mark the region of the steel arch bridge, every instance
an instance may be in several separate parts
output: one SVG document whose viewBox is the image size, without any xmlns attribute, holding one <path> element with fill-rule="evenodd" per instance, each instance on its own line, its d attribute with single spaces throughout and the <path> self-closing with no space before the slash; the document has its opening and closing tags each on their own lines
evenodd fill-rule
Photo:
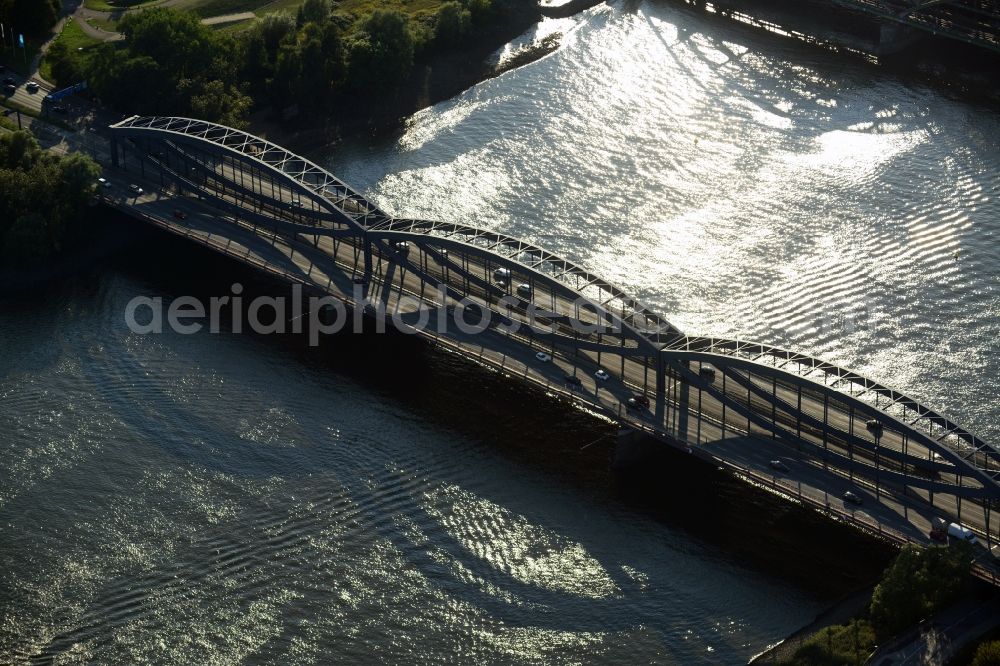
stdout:
<svg viewBox="0 0 1000 666">
<path fill-rule="evenodd" d="M 706 445 L 702 421 L 718 431 L 763 436 L 795 447 L 822 466 L 881 491 L 919 498 L 937 511 L 961 520 L 974 508 L 985 516 L 979 531 L 989 543 L 997 537 L 990 513 L 1000 501 L 1000 454 L 997 449 L 918 401 L 851 371 L 801 353 L 752 342 L 690 336 L 616 286 L 548 250 L 507 235 L 462 224 L 396 218 L 316 164 L 262 138 L 229 127 L 189 118 L 133 116 L 111 126 L 112 162 L 221 213 L 217 225 L 260 230 L 311 248 L 318 260 L 346 266 L 369 295 L 375 292 L 383 266 L 406 271 L 398 289 L 423 294 L 425 286 L 437 288 L 449 302 L 472 301 L 499 322 L 519 321 L 518 333 L 505 335 L 514 344 L 575 359 L 591 359 L 614 373 L 614 383 L 629 394 L 640 392 L 652 398 L 649 414 L 626 409 L 621 398 L 616 419 L 691 448 Z M 592 406 L 608 414 L 608 405 L 595 398 Z M 527 310 L 540 306 L 537 318 L 526 318 Z M 513 288 L 518 282 L 525 286 L 526 299 Z M 384 301 L 391 278 L 382 279 Z"/>
<path fill-rule="evenodd" d="M 995 0 L 833 0 L 836 4 L 872 15 L 895 24 L 930 34 L 943 36 L 996 52 L 1000 52 L 1000 7 Z"/>
</svg>

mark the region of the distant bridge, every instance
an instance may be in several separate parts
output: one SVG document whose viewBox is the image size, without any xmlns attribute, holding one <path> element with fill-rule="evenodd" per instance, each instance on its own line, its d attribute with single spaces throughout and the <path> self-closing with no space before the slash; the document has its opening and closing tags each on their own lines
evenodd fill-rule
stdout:
<svg viewBox="0 0 1000 666">
<path fill-rule="evenodd" d="M 1000 52 L 1000 4 L 995 0 L 833 0 L 836 4 L 863 12 L 898 25 L 960 41 L 996 52 Z"/>
<path fill-rule="evenodd" d="M 996 448 L 915 400 L 853 372 L 812 357 L 758 343 L 689 336 L 615 286 L 566 259 L 518 238 L 465 225 L 393 217 L 319 166 L 257 136 L 208 122 L 176 117 L 130 117 L 110 127 L 111 189 L 107 203 L 164 229 L 366 311 L 391 314 L 406 325 L 417 324 L 421 308 L 437 315 L 471 311 L 492 325 L 478 333 L 423 327 L 419 334 L 460 354 L 571 400 L 635 430 L 642 431 L 793 498 L 903 542 L 925 543 L 933 516 L 958 521 L 974 530 L 981 541 L 977 569 L 982 577 L 998 581 L 998 568 L 989 553 L 1000 535 L 1000 456 Z M 860 507 L 841 498 L 848 488 L 865 502 Z M 151 190 L 137 197 L 128 193 L 129 182 Z"/>
</svg>

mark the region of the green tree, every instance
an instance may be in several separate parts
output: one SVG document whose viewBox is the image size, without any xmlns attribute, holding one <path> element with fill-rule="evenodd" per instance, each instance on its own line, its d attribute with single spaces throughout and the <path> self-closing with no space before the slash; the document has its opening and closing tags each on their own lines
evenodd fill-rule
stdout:
<svg viewBox="0 0 1000 666">
<path fill-rule="evenodd" d="M 1000 641 L 990 641 L 979 645 L 971 662 L 971 666 L 1000 666 Z"/>
<path fill-rule="evenodd" d="M 195 13 L 181 12 L 166 8 L 154 8 L 138 12 L 129 12 L 117 25 L 126 38 L 127 49 L 130 55 L 149 57 L 170 74 L 170 78 L 176 80 L 207 74 L 217 55 L 215 35 L 209 27 L 202 25 Z"/>
<path fill-rule="evenodd" d="M 68 208 L 68 214 L 85 206 L 93 192 L 95 182 L 101 172 L 100 167 L 88 156 L 78 153 L 74 153 L 64 157 L 58 161 L 58 180 L 54 189 L 59 205 Z"/>
<path fill-rule="evenodd" d="M 57 85 L 63 87 L 77 83 L 84 78 L 82 68 L 76 54 L 72 53 L 63 41 L 57 39 L 49 48 L 45 57 L 51 65 L 51 71 Z"/>
<path fill-rule="evenodd" d="M 971 568 L 972 557 L 971 546 L 963 541 L 949 546 L 933 546 L 925 548 L 909 545 L 902 549 L 874 591 L 870 608 L 871 618 L 879 637 L 887 638 L 933 614 L 952 601 L 959 595 Z"/>
<path fill-rule="evenodd" d="M 0 167 L 8 169 L 28 169 L 38 158 L 40 154 L 40 148 L 33 135 L 27 131 L 19 131 L 1 135 L 0 140 Z"/>
<path fill-rule="evenodd" d="M 331 6 L 329 0 L 307 0 L 299 7 L 296 18 L 296 24 L 299 29 L 309 23 L 314 23 L 321 24 L 325 22 L 329 19 L 331 12 Z"/>
<path fill-rule="evenodd" d="M 279 47 L 283 41 L 295 34 L 296 28 L 295 21 L 285 12 L 275 12 L 264 16 L 255 26 L 252 32 L 256 32 L 262 40 L 268 54 L 272 61 L 276 58 Z"/>
<path fill-rule="evenodd" d="M 0 255 L 6 263 L 21 264 L 35 262 L 59 250 L 81 228 L 75 223 L 82 218 L 100 168 L 87 156 L 76 154 L 61 158 L 42 151 L 33 137 L 28 132 L 14 132 L 0 136 Z"/>
<path fill-rule="evenodd" d="M 232 37 L 217 34 L 199 22 L 195 15 L 166 8 L 156 8 L 127 14 L 118 25 L 126 38 L 121 47 L 103 46 L 91 57 L 86 73 L 90 86 L 101 99 L 123 113 L 170 115 L 194 115 L 209 120 L 235 125 L 241 124 L 251 104 L 237 81 L 237 56 L 246 53 Z"/>
<path fill-rule="evenodd" d="M 250 98 L 235 90 L 228 90 L 222 81 L 215 80 L 204 83 L 199 91 L 192 94 L 190 98 L 191 115 L 197 118 L 211 118 L 220 123 L 235 127 L 242 127 L 245 123 L 245 117 L 251 106 L 252 102 Z"/>
<path fill-rule="evenodd" d="M 441 5 L 437 13 L 434 37 L 439 46 L 455 45 L 463 41 L 466 37 L 469 31 L 471 23 L 471 12 L 456 0 L 450 0 Z"/>
<path fill-rule="evenodd" d="M 394 10 L 376 10 L 363 22 L 357 35 L 349 50 L 348 78 L 352 87 L 358 90 L 364 89 L 383 92 L 397 85 L 413 66 L 415 43 L 406 15 Z"/>
<path fill-rule="evenodd" d="M 496 13 L 491 0 L 469 0 L 467 5 L 470 13 L 472 24 L 478 28 L 482 28 L 496 17 Z"/>
<path fill-rule="evenodd" d="M 29 35 L 41 35 L 49 31 L 56 24 L 62 8 L 60 0 L 0 0 L 0 23 L 12 28 L 17 32 Z"/>
</svg>

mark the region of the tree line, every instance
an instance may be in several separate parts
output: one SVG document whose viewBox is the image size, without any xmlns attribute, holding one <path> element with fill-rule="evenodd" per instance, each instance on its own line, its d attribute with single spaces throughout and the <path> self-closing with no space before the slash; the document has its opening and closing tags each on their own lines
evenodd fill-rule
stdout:
<svg viewBox="0 0 1000 666">
<path fill-rule="evenodd" d="M 93 194 L 96 179 L 100 174 L 100 167 L 88 156 L 76 153 L 61 157 L 41 149 L 34 137 L 26 131 L 0 133 L 0 266 L 15 266 L 36 263 L 61 250 L 83 231 L 84 213 Z"/>
<path fill-rule="evenodd" d="M 329 0 L 306 0 L 295 16 L 285 13 L 269 14 L 241 33 L 226 35 L 201 24 L 196 14 L 163 7 L 126 14 L 117 26 L 126 39 L 90 50 L 86 57 L 59 48 L 49 51 L 51 69 L 60 87 L 86 79 L 89 87 L 104 103 L 125 113 L 191 116 L 235 126 L 242 125 L 251 110 L 268 106 L 292 113 L 330 114 L 391 98 L 412 69 L 417 58 L 460 47 L 489 28 L 501 12 L 488 0 L 447 0 L 433 14 L 416 19 L 396 10 L 376 9 L 360 17 L 334 10 Z"/>
<path fill-rule="evenodd" d="M 42 35 L 51 29 L 58 20 L 62 6 L 61 0 L 0 0 L 0 24 L 4 24 L 5 36 L 9 44 L 12 32 L 32 36 Z"/>
</svg>

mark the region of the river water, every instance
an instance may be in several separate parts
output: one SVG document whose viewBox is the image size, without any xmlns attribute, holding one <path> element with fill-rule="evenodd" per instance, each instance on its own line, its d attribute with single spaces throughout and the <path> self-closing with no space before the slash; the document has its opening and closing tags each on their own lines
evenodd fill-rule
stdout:
<svg viewBox="0 0 1000 666">
<path fill-rule="evenodd" d="M 123 324 L 124 305 L 135 295 L 223 294 L 238 280 L 252 293 L 283 289 L 226 260 L 151 233 L 139 233 L 128 249 L 87 273 L 53 286 L 44 298 L 4 299 L 0 318 L 0 663 L 38 658 L 97 663 L 508 662 L 740 663 L 806 622 L 841 592 L 883 562 L 859 540 L 675 455 L 651 481 L 655 502 L 607 473 L 610 428 L 440 352 L 398 335 L 340 336 L 317 350 L 295 338 L 200 334 L 136 337 Z M 312 154 L 395 213 L 471 223 L 519 235 L 569 256 L 643 298 L 687 331 L 765 340 L 818 354 L 912 393 L 994 441 L 1000 432 L 996 359 L 1000 152 L 997 114 L 869 67 L 662 5 L 619 1 L 540 28 L 564 33 L 561 50 L 418 114 L 392 140 L 338 145 Z"/>
</svg>

